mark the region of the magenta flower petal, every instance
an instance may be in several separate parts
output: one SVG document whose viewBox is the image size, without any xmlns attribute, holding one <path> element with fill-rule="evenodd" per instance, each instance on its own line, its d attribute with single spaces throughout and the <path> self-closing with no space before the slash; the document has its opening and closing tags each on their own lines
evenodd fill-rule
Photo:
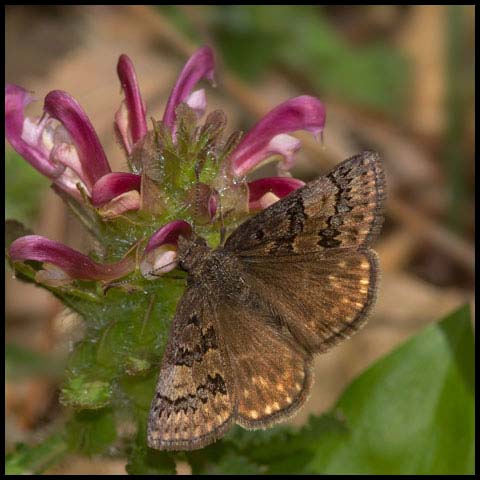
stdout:
<svg viewBox="0 0 480 480">
<path fill-rule="evenodd" d="M 208 46 L 204 46 L 197 50 L 189 59 L 183 69 L 174 87 L 168 100 L 163 119 L 164 123 L 173 130 L 175 119 L 175 109 L 180 103 L 186 101 L 197 82 L 203 78 L 207 78 L 214 83 L 214 57 L 212 49 Z"/>
<path fill-rule="evenodd" d="M 218 196 L 219 197 L 217 192 L 213 192 L 215 193 L 212 193 L 208 201 L 208 212 L 211 220 L 215 217 L 217 211 L 219 200 Z"/>
<path fill-rule="evenodd" d="M 269 156 L 276 154 L 282 155 L 291 165 L 292 156 L 299 146 L 298 140 L 284 134 L 300 130 L 306 130 L 318 135 L 324 127 L 326 113 L 323 105 L 316 97 L 306 96 L 299 96 L 282 103 L 271 111 L 256 124 L 243 138 L 231 156 L 231 166 L 233 174 L 237 177 L 244 175 Z"/>
<path fill-rule="evenodd" d="M 141 184 L 141 176 L 132 173 L 122 172 L 116 172 L 114 173 L 110 173 L 104 176 L 96 182 L 92 190 L 92 204 L 97 207 L 101 206 L 126 192 L 134 190 L 140 192 Z"/>
<path fill-rule="evenodd" d="M 131 154 L 134 145 L 145 136 L 147 132 L 146 111 L 145 105 L 142 99 L 135 71 L 132 63 L 130 59 L 126 54 L 122 54 L 119 59 L 117 67 L 117 71 L 125 97 L 125 104 L 121 106 L 115 117 L 116 128 L 119 134 L 124 147 L 128 154 Z"/>
<path fill-rule="evenodd" d="M 253 181 L 248 183 L 249 193 L 249 210 L 255 210 L 262 209 L 289 194 L 293 191 L 305 185 L 304 181 L 289 177 L 270 177 Z"/>
<path fill-rule="evenodd" d="M 36 124 L 25 117 L 25 109 L 34 99 L 26 90 L 21 87 L 15 85 L 7 84 L 5 87 L 5 131 L 7 139 L 13 148 L 35 168 L 44 175 L 52 179 L 58 177 L 66 167 L 58 164 L 54 164 L 49 161 L 50 150 L 46 148 L 41 139 L 44 129 L 44 120 Z"/>
<path fill-rule="evenodd" d="M 77 150 L 83 173 L 87 182 L 92 185 L 103 176 L 111 172 L 106 156 L 95 131 L 87 116 L 77 101 L 65 92 L 56 90 L 49 93 L 45 98 L 44 109 L 51 117 L 56 119 L 62 124 L 69 134 Z"/>
<path fill-rule="evenodd" d="M 117 263 L 107 264 L 100 264 L 93 261 L 87 256 L 62 244 L 37 235 L 29 235 L 16 239 L 11 245 L 9 251 L 11 260 L 15 262 L 18 261 L 33 260 L 55 265 L 68 275 L 71 279 L 90 280 L 110 280 L 124 276 L 134 269 L 135 261 L 132 257 L 127 257 Z"/>
<path fill-rule="evenodd" d="M 181 220 L 176 220 L 169 222 L 152 235 L 145 249 L 145 253 L 148 253 L 157 248 L 165 244 L 172 245 L 177 245 L 179 235 L 190 236 L 192 232 L 192 227 L 188 222 Z"/>
<path fill-rule="evenodd" d="M 181 220 L 175 220 L 165 225 L 155 233 L 151 237 L 145 249 L 143 258 L 140 263 L 140 269 L 143 276 L 148 279 L 153 279 L 176 268 L 178 262 L 177 247 L 179 235 L 190 236 L 192 232 L 192 228 L 190 224 Z"/>
</svg>

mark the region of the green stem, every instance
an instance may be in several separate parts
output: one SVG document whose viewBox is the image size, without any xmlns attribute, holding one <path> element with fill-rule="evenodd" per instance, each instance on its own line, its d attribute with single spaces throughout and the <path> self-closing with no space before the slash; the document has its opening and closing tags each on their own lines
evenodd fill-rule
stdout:
<svg viewBox="0 0 480 480">
<path fill-rule="evenodd" d="M 41 474 L 50 467 L 60 462 L 64 456 L 68 453 L 69 449 L 66 439 L 63 433 L 55 433 L 39 444 L 31 447 L 23 444 L 19 444 L 14 451 L 6 455 L 5 468 L 6 475 L 37 474 Z"/>
</svg>

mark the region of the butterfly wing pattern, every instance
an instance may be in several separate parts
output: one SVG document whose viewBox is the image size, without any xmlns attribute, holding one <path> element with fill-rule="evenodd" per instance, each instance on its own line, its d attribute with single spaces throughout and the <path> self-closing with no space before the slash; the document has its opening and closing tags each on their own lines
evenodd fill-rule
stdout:
<svg viewBox="0 0 480 480">
<path fill-rule="evenodd" d="M 239 257 L 251 277 L 251 281 L 287 323 L 295 338 L 311 353 L 323 352 L 343 339 L 347 338 L 364 324 L 375 299 L 379 274 L 377 253 L 369 248 L 382 226 L 385 195 L 385 178 L 379 155 L 373 152 L 366 152 L 342 162 L 326 176 L 310 183 L 241 225 L 228 239 L 225 246 Z"/>
<path fill-rule="evenodd" d="M 329 174 L 309 183 L 246 221 L 232 233 L 225 243 L 225 249 L 241 257 L 257 257 L 290 255 L 312 253 L 323 253 L 326 257 L 334 251 L 349 249 L 357 250 L 368 247 L 378 234 L 383 223 L 383 206 L 385 194 L 385 179 L 379 155 L 373 152 L 364 152 L 345 161 L 335 167 Z"/>
<path fill-rule="evenodd" d="M 155 448 L 181 450 L 200 448 L 222 436 L 234 421 L 246 429 L 266 428 L 293 415 L 306 400 L 312 383 L 311 366 L 313 354 L 323 352 L 354 333 L 364 324 L 374 302 L 379 274 L 377 255 L 370 247 L 382 226 L 385 191 L 385 179 L 379 156 L 373 152 L 365 152 L 341 163 L 327 175 L 307 184 L 240 225 L 220 248 L 205 256 L 190 273 L 190 286 L 180 302 L 163 362 L 156 397 L 153 402 L 149 423 L 149 444 Z M 178 365 L 187 344 L 189 350 L 201 352 L 186 365 Z M 210 389 L 206 400 L 199 399 L 197 389 L 212 382 L 215 377 L 218 381 Z M 215 330 L 216 348 L 206 349 L 204 335 Z M 191 324 L 192 314 L 197 321 L 196 331 Z M 190 398 L 190 404 L 182 403 L 184 398 Z M 175 403 L 184 407 L 177 412 Z"/>
<path fill-rule="evenodd" d="M 156 390 L 152 403 L 148 425 L 148 442 L 151 447 L 162 450 L 189 450 L 199 448 L 212 442 L 223 435 L 233 423 L 236 412 L 235 390 L 228 356 L 215 315 L 208 302 L 204 302 L 204 292 L 199 288 L 187 288 L 180 301 L 175 315 L 164 355 Z"/>
</svg>

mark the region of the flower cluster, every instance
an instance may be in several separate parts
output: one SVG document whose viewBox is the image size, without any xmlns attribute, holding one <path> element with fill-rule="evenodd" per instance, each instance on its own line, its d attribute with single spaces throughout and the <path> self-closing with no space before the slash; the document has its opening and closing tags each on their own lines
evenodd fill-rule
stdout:
<svg viewBox="0 0 480 480">
<path fill-rule="evenodd" d="M 203 125 L 199 125 L 207 106 L 205 89 L 193 90 L 202 78 L 214 82 L 214 56 L 210 47 L 204 46 L 195 52 L 185 65 L 170 95 L 161 121 L 152 121 L 152 130 L 147 127 L 146 105 L 142 99 L 133 64 L 125 54 L 120 56 L 117 69 L 124 97 L 114 119 L 115 134 L 127 158 L 130 172 L 112 172 L 108 160 L 97 135 L 85 112 L 75 99 L 63 91 L 53 90 L 45 98 L 42 118 L 32 119 L 25 115 L 26 108 L 33 100 L 31 94 L 20 86 L 11 85 L 5 86 L 5 107 L 6 137 L 13 148 L 41 173 L 51 179 L 56 192 L 93 224 L 100 225 L 100 231 L 118 235 L 125 219 L 140 227 L 127 235 L 127 248 L 123 248 L 122 255 L 111 255 L 108 262 L 99 262 L 60 243 L 35 235 L 20 237 L 11 244 L 9 254 L 11 262 L 38 261 L 44 266 L 37 274 L 37 281 L 52 285 L 65 284 L 75 280 L 109 281 L 123 277 L 139 268 L 145 278 L 154 278 L 175 268 L 177 243 L 180 235 L 187 236 L 195 229 L 203 229 L 202 233 L 220 230 L 218 226 L 236 223 L 250 213 L 264 208 L 302 186 L 303 182 L 287 175 L 301 143 L 287 133 L 305 129 L 316 135 L 322 131 L 325 121 L 325 110 L 320 101 L 310 95 L 292 98 L 273 109 L 244 136 L 234 132 L 227 140 L 223 139 L 226 120 L 222 111 L 210 112 Z M 281 157 L 278 167 L 278 176 L 247 182 L 247 174 L 274 155 Z"/>
</svg>

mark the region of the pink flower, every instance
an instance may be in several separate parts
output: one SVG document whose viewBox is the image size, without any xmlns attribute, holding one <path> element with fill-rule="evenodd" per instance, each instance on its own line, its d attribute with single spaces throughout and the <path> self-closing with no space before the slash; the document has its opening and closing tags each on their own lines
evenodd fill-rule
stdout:
<svg viewBox="0 0 480 480">
<path fill-rule="evenodd" d="M 50 179 L 59 187 L 78 200 L 82 201 L 82 196 L 77 187 L 77 183 L 91 199 L 94 206 L 101 207 L 105 216 L 112 217 L 129 210 L 137 210 L 140 205 L 140 177 L 133 173 L 112 173 L 107 158 L 89 118 L 75 99 L 65 92 L 52 90 L 45 98 L 44 115 L 39 119 L 31 119 L 25 116 L 25 109 L 34 99 L 23 87 L 8 84 L 5 88 L 5 112 L 6 136 L 12 147 L 35 168 Z M 126 54 L 119 57 L 117 71 L 125 97 L 115 115 L 114 125 L 117 136 L 127 155 L 131 155 L 135 145 L 143 139 L 147 133 L 146 111 L 132 62 Z M 172 91 L 164 115 L 164 121 L 174 133 L 175 109 L 183 100 L 200 115 L 205 111 L 206 105 L 205 91 L 201 90 L 192 93 L 192 89 L 199 80 L 205 77 L 213 81 L 214 57 L 210 47 L 204 46 L 194 53 L 185 66 Z"/>
<path fill-rule="evenodd" d="M 253 181 L 248 183 L 249 191 L 249 207 L 250 211 L 261 210 L 266 208 L 280 199 L 286 196 L 293 191 L 303 186 L 304 182 L 295 178 L 287 177 L 270 177 Z"/>
<path fill-rule="evenodd" d="M 193 88 L 200 79 L 205 78 L 209 79 L 214 84 L 214 57 L 212 49 L 208 46 L 204 46 L 196 51 L 187 62 L 182 71 L 169 97 L 162 121 L 174 132 L 174 128 L 176 115 L 175 109 L 180 103 L 185 102 L 196 111 L 198 116 L 202 116 L 206 107 L 205 93 L 203 89 L 191 93 Z"/>
<path fill-rule="evenodd" d="M 125 172 L 116 172 L 105 175 L 96 182 L 91 193 L 91 200 L 93 205 L 99 208 L 103 217 L 110 218 L 117 216 L 127 211 L 134 210 L 138 210 L 140 203 L 141 175 Z"/>
<path fill-rule="evenodd" d="M 130 59 L 127 55 L 122 54 L 119 59 L 117 66 L 117 71 L 125 98 L 115 116 L 115 131 L 128 156 L 132 153 L 133 146 L 143 138 L 147 134 L 146 112 L 146 108 L 141 96 L 134 68 Z"/>
<path fill-rule="evenodd" d="M 111 171 L 101 144 L 87 116 L 78 103 L 65 92 L 57 91 L 50 92 L 45 99 L 44 109 L 45 113 L 41 119 L 32 120 L 24 115 L 25 108 L 33 101 L 33 97 L 23 88 L 8 84 L 5 88 L 5 116 L 6 136 L 13 148 L 33 166 L 58 186 L 76 198 L 81 199 L 81 195 L 75 184 L 79 183 L 88 194 L 97 180 Z"/>
<path fill-rule="evenodd" d="M 168 272 L 176 268 L 178 262 L 177 253 L 178 238 L 182 235 L 187 237 L 190 236 L 193 230 L 189 223 L 181 220 L 176 220 L 166 224 L 151 236 L 144 252 L 144 256 L 140 266 L 141 271 L 143 276 L 150 279 L 154 279 L 160 275 Z"/>
<path fill-rule="evenodd" d="M 146 106 L 142 98 L 133 64 L 126 54 L 120 56 L 117 69 L 124 97 L 114 119 L 115 132 L 134 172 L 112 172 L 104 151 L 89 119 L 78 103 L 66 92 L 52 91 L 45 97 L 44 114 L 39 120 L 25 117 L 25 109 L 33 99 L 27 91 L 15 85 L 5 87 L 6 137 L 16 151 L 24 157 L 32 166 L 51 179 L 58 193 L 58 187 L 82 203 L 85 194 L 103 219 L 108 221 L 124 213 L 141 209 L 145 211 L 139 223 L 163 213 L 184 212 L 205 228 L 213 224 L 223 212 L 222 202 L 226 190 L 232 189 L 225 211 L 253 212 L 267 207 L 304 185 L 302 181 L 284 175 L 292 166 L 301 142 L 288 133 L 304 129 L 317 136 L 324 129 L 326 109 L 318 99 L 305 95 L 290 99 L 273 109 L 250 130 L 235 147 L 234 134 L 228 142 L 221 141 L 226 116 L 221 112 L 213 112 L 201 128 L 194 124 L 206 111 L 206 98 L 204 89 L 193 91 L 196 84 L 204 78 L 214 82 L 214 55 L 210 47 L 204 46 L 196 51 L 186 63 L 169 97 L 162 121 L 156 123 L 154 133 L 147 130 Z M 106 281 L 124 276 L 136 267 L 130 256 L 117 263 L 100 264 L 62 244 L 34 235 L 20 238 L 11 244 L 9 253 L 12 261 L 37 260 L 45 265 L 37 274 L 37 280 L 51 285 L 67 283 L 75 279 L 82 280 Z M 153 279 L 175 268 L 178 262 L 177 250 L 180 236 L 188 237 L 194 234 L 194 227 L 184 220 L 176 219 L 164 225 L 150 237 L 140 259 L 140 271 L 147 278 Z M 279 169 L 281 176 L 245 182 L 246 175 L 271 156 L 282 156 Z M 160 154 L 163 159 L 152 166 L 165 173 L 163 186 L 154 171 L 148 171 L 144 159 L 158 159 Z M 178 204 L 169 212 L 165 206 L 173 197 Z M 179 160 L 192 169 L 180 172 Z M 187 104 L 190 109 L 178 109 L 181 103 Z M 207 173 L 202 176 L 202 168 L 207 164 Z M 177 115 L 182 118 L 184 123 L 177 122 Z M 178 124 L 184 125 L 177 133 Z"/>
<path fill-rule="evenodd" d="M 277 106 L 264 117 L 245 135 L 231 156 L 231 169 L 234 176 L 238 178 L 243 176 L 256 167 L 264 160 L 273 155 L 279 155 L 283 157 L 283 162 L 280 170 L 289 170 L 293 164 L 294 154 L 300 147 L 300 141 L 286 134 L 299 130 L 306 130 L 312 132 L 316 137 L 323 130 L 325 122 L 325 109 L 321 102 L 314 97 L 304 95 L 293 98 Z"/>
<path fill-rule="evenodd" d="M 106 264 L 100 264 L 93 261 L 88 257 L 62 244 L 37 235 L 28 235 L 17 239 L 10 245 L 9 252 L 11 261 L 16 262 L 28 260 L 33 260 L 44 263 L 43 270 L 37 271 L 37 281 L 55 286 L 67 283 L 74 279 L 84 280 L 107 281 L 122 277 L 126 275 L 133 270 L 135 262 L 131 255 L 116 263 Z"/>
</svg>

